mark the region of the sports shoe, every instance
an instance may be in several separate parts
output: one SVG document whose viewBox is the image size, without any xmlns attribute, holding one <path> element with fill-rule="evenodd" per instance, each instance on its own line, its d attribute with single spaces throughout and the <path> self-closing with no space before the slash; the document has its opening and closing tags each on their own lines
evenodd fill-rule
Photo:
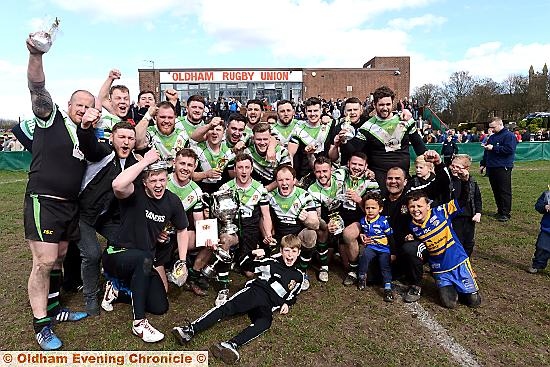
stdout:
<svg viewBox="0 0 550 367">
<path fill-rule="evenodd" d="M 350 271 L 347 275 L 343 282 L 343 285 L 346 286 L 350 286 L 354 285 L 357 281 L 357 274 L 354 272 Z"/>
<path fill-rule="evenodd" d="M 359 275 L 357 284 L 358 290 L 360 290 L 361 291 L 366 289 L 366 276 L 360 276 Z"/>
<path fill-rule="evenodd" d="M 55 321 L 58 322 L 74 322 L 79 321 L 89 316 L 86 312 L 75 311 L 71 311 L 67 308 L 62 308 L 59 312 L 55 317 Z"/>
<path fill-rule="evenodd" d="M 383 300 L 386 302 L 393 302 L 394 300 L 393 291 L 390 289 L 384 289 L 384 296 Z"/>
<path fill-rule="evenodd" d="M 133 334 L 141 338 L 145 342 L 151 343 L 160 341 L 164 338 L 164 334 L 159 331 L 149 324 L 148 319 L 142 319 L 137 325 L 133 323 L 132 330 Z"/>
<path fill-rule="evenodd" d="M 528 273 L 535 274 L 539 272 L 539 269 L 535 268 L 531 266 L 531 268 L 530 266 L 527 270 Z"/>
<path fill-rule="evenodd" d="M 199 296 L 205 296 L 208 294 L 207 291 L 200 287 L 194 280 L 190 280 L 187 284 L 189 285 L 189 289 L 194 293 Z"/>
<path fill-rule="evenodd" d="M 304 274 L 304 278 L 302 283 L 301 286 L 301 291 L 306 291 L 310 288 L 310 284 L 309 277 L 307 274 Z"/>
<path fill-rule="evenodd" d="M 329 276 L 328 270 L 324 269 L 321 269 L 319 272 L 318 277 L 319 281 L 324 283 L 328 282 Z"/>
<path fill-rule="evenodd" d="M 403 299 L 405 303 L 406 302 L 409 303 L 416 302 L 420 299 L 421 295 L 421 288 L 420 286 L 412 285 L 407 292 Z"/>
<path fill-rule="evenodd" d="M 192 326 L 189 322 L 188 325 L 180 327 L 174 327 L 172 330 L 172 334 L 173 334 L 180 345 L 186 345 L 184 344 L 190 342 L 194 335 L 194 331 Z"/>
<path fill-rule="evenodd" d="M 500 222 L 506 222 L 511 219 L 510 218 L 510 217 L 506 215 L 502 215 L 497 218 L 497 220 Z"/>
<path fill-rule="evenodd" d="M 39 345 L 42 349 L 47 351 L 51 350 L 55 350 L 59 349 L 62 345 L 62 341 L 57 337 L 49 325 L 48 326 L 44 326 L 40 332 L 36 334 L 36 339 Z"/>
<path fill-rule="evenodd" d="M 219 291 L 217 297 L 215 301 L 215 306 L 218 307 L 222 306 L 223 305 L 227 302 L 229 293 L 229 290 L 227 289 L 223 289 Z"/>
<path fill-rule="evenodd" d="M 210 346 L 209 350 L 215 358 L 219 358 L 224 362 L 228 364 L 234 364 L 239 360 L 240 356 L 234 344 L 227 342 L 221 342 Z"/>
<path fill-rule="evenodd" d="M 118 290 L 116 289 L 111 281 L 107 281 L 104 296 L 102 301 L 101 306 L 105 311 L 109 312 L 113 310 L 113 306 L 112 304 L 118 297 Z"/>
</svg>

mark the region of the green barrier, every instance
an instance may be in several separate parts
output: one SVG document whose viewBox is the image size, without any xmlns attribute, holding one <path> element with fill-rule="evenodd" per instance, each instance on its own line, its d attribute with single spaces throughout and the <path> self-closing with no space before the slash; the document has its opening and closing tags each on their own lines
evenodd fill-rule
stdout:
<svg viewBox="0 0 550 367">
<path fill-rule="evenodd" d="M 523 143 L 518 143 L 516 150 L 515 159 L 516 162 L 527 161 L 550 160 L 550 142 L 527 142 Z M 457 145 L 460 154 L 467 154 L 471 156 L 473 161 L 480 162 L 483 157 L 484 150 L 480 143 L 458 143 Z M 435 151 L 441 152 L 442 143 L 436 144 L 426 144 L 427 149 L 437 150 Z M 417 157 L 413 150 L 410 146 L 411 162 Z"/>
<path fill-rule="evenodd" d="M 30 152 L 26 151 L 18 151 L 16 152 L 0 152 L 0 170 L 17 171 L 28 171 L 30 166 L 32 156 Z"/>
</svg>

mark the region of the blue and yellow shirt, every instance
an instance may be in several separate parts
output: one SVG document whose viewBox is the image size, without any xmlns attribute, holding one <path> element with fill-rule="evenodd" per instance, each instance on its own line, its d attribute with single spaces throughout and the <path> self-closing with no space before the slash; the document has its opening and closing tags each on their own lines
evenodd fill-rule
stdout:
<svg viewBox="0 0 550 367">
<path fill-rule="evenodd" d="M 428 262 L 433 273 L 439 273 L 452 270 L 465 261 L 468 257 L 451 225 L 451 219 L 461 211 L 456 199 L 446 204 L 444 204 L 432 209 L 423 223 L 418 223 L 413 220 L 410 225 L 411 230 L 416 238 L 425 244 L 429 254 Z"/>
</svg>

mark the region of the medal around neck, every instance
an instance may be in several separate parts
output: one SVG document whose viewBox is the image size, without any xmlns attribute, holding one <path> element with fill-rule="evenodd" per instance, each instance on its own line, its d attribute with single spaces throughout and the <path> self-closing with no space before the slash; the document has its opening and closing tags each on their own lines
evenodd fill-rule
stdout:
<svg viewBox="0 0 550 367">
<path fill-rule="evenodd" d="M 34 47 L 38 50 L 42 52 L 47 53 L 52 45 L 59 28 L 60 20 L 56 17 L 48 31 L 42 30 L 31 34 L 30 38 Z"/>
</svg>

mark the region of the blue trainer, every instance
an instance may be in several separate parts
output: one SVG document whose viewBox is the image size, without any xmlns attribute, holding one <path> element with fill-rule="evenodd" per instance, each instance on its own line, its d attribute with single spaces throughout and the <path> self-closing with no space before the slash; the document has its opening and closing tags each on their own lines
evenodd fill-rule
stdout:
<svg viewBox="0 0 550 367">
<path fill-rule="evenodd" d="M 58 322 L 64 322 L 68 321 L 73 322 L 79 321 L 89 316 L 86 312 L 75 311 L 71 311 L 67 308 L 64 308 L 60 310 L 60 312 L 55 316 L 55 320 Z"/>
<path fill-rule="evenodd" d="M 50 326 L 44 326 L 40 332 L 36 334 L 36 339 L 41 348 L 46 351 L 51 350 L 55 350 L 59 349 L 62 345 L 62 341 L 56 336 Z"/>
</svg>

